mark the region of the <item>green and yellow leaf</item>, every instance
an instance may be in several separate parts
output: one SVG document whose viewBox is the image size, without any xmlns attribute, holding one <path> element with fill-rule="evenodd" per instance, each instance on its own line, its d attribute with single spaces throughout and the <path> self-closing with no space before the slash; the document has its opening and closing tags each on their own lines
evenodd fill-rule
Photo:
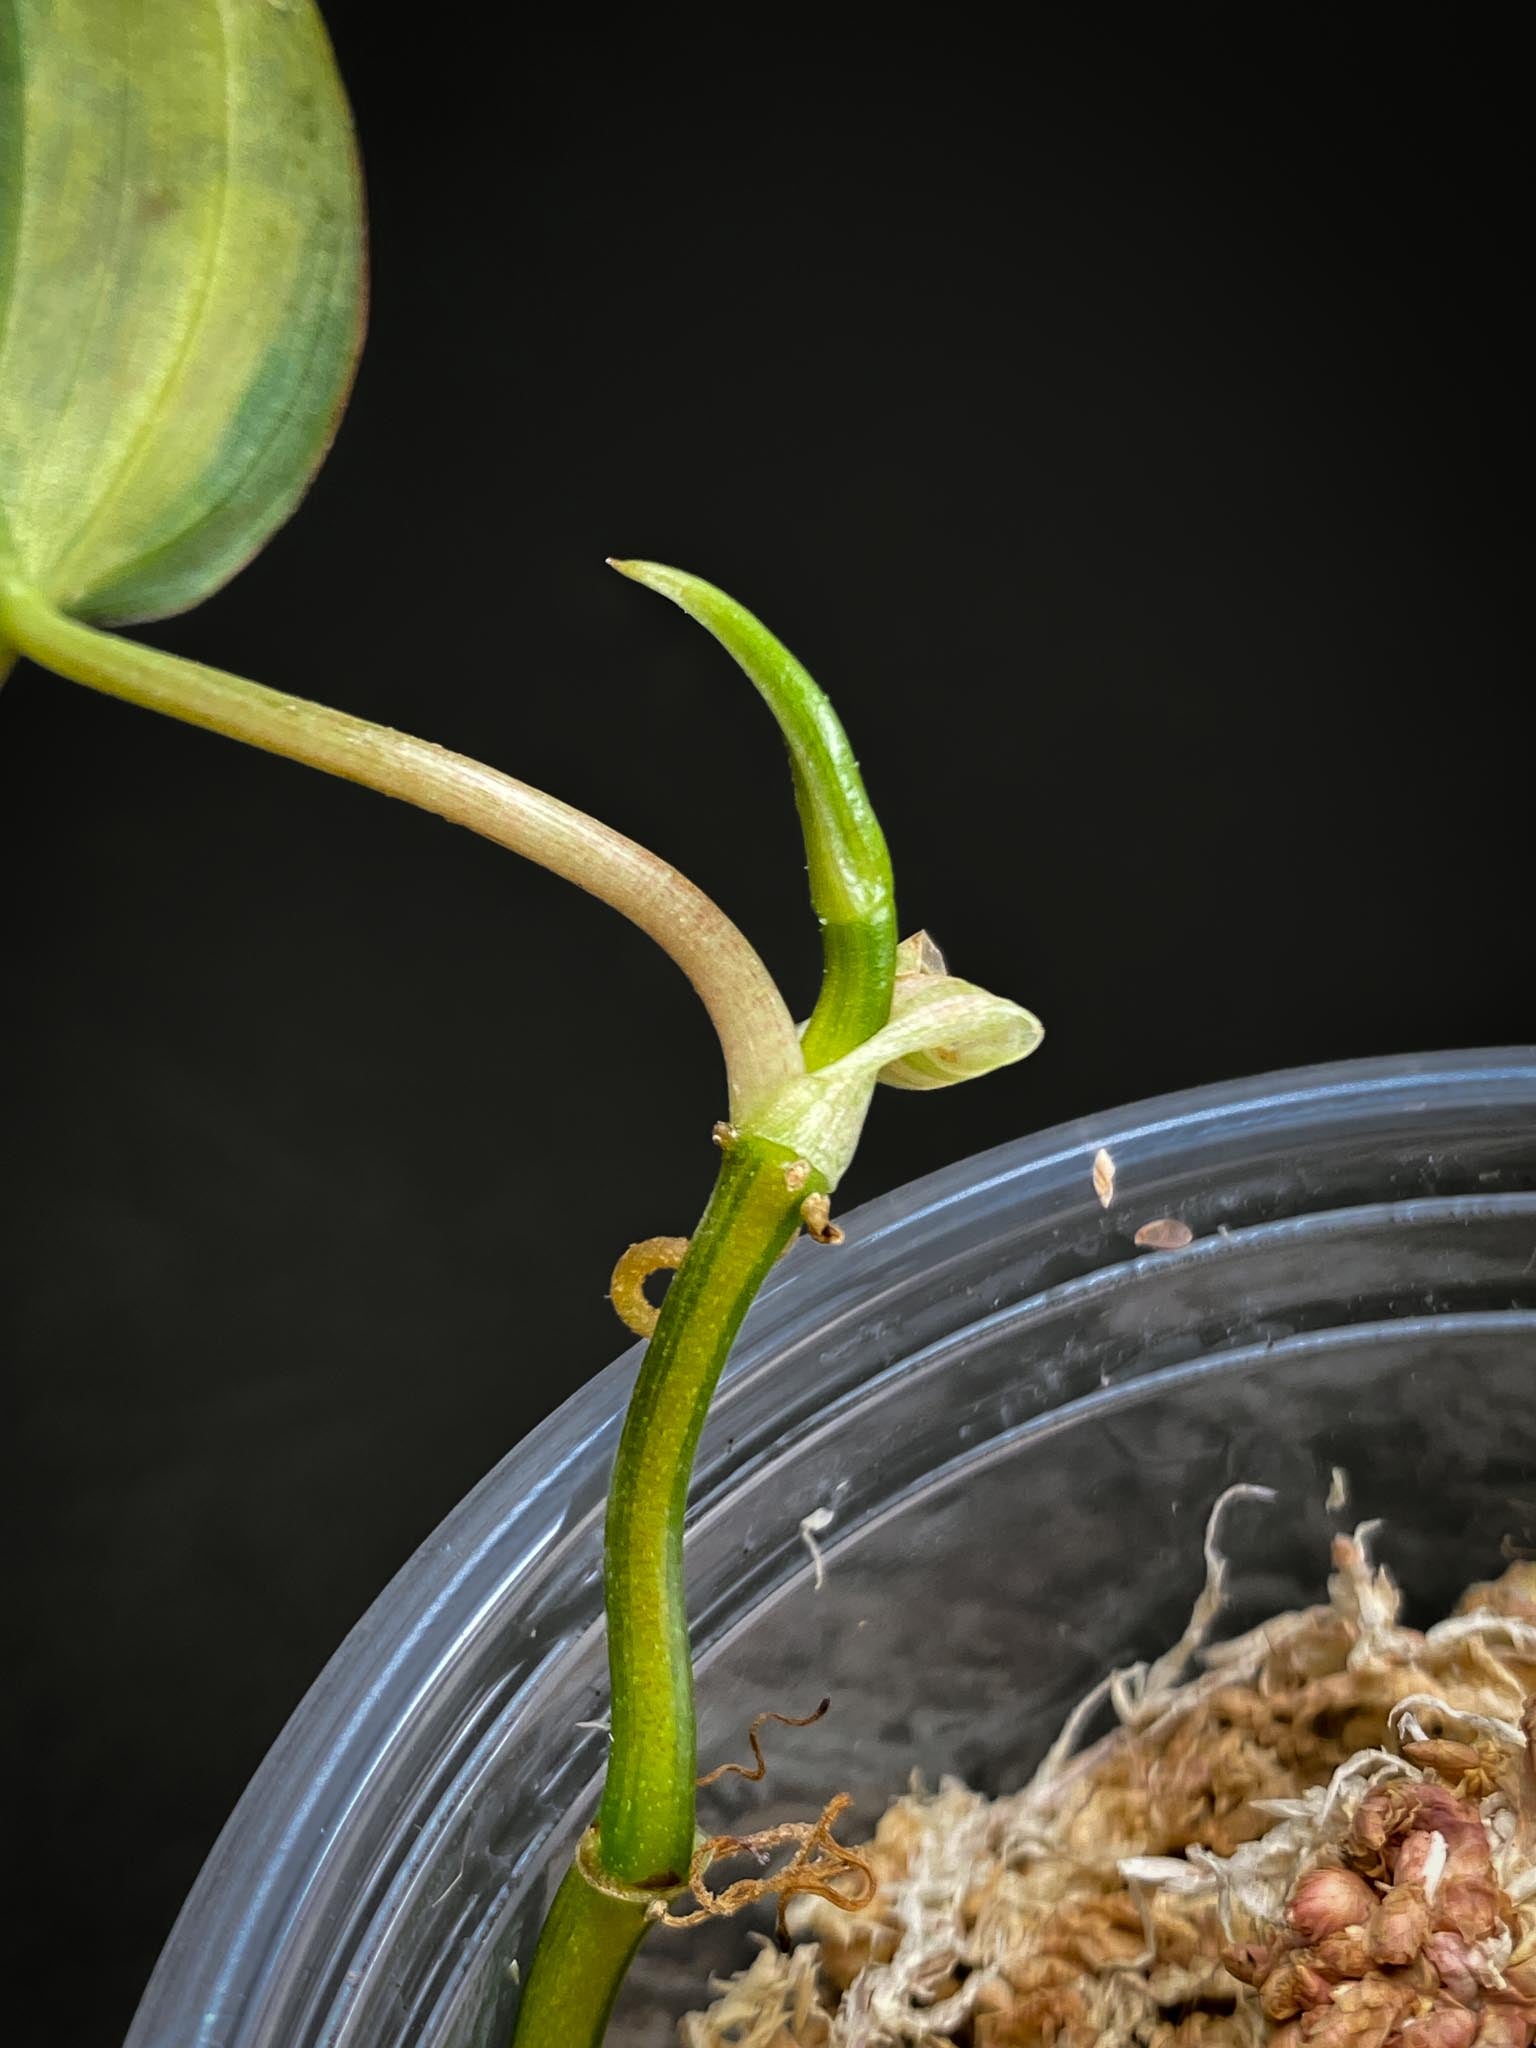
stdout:
<svg viewBox="0 0 1536 2048">
<path fill-rule="evenodd" d="M 103 623 L 160 617 L 195 604 L 235 573 L 293 510 L 323 456 L 343 407 L 361 337 L 364 291 L 363 201 L 350 118 L 323 24 L 312 0 L 0 0 L 0 559 L 7 572 L 67 612 Z"/>
</svg>

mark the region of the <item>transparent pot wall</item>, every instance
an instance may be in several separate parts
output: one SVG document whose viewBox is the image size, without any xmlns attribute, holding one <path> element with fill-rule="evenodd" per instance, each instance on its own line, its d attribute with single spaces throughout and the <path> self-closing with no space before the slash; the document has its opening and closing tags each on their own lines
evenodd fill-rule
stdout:
<svg viewBox="0 0 1536 2048">
<path fill-rule="evenodd" d="M 1146 1104 L 1003 1147 L 855 1212 L 841 1252 L 798 1248 L 765 1290 L 729 1370 L 701 1449 L 688 1549 L 705 1763 L 743 1755 L 745 1723 L 763 1707 L 803 1714 L 829 1693 L 833 1710 L 812 1729 L 770 1729 L 767 1785 L 728 1780 L 705 1795 L 711 1817 L 811 1815 L 834 1789 L 853 1791 L 863 1824 L 918 1770 L 1006 1790 L 1031 1768 L 1067 1707 L 1110 1666 L 1158 1651 L 1176 1637 L 1201 1578 L 1200 1532 L 1213 1498 L 1236 1480 L 1269 1484 L 1280 1498 L 1232 1508 L 1233 1625 L 1321 1597 L 1333 1529 L 1380 1516 L 1379 1546 L 1423 1618 L 1536 1542 L 1536 1053 L 1435 1056 L 1281 1075 Z M 214 1850 L 145 1995 L 130 2048 L 502 2045 L 545 1898 L 596 1798 L 606 1701 L 600 1618 L 600 1509 L 633 1352 L 514 1451 L 417 1554 L 348 1639 L 277 1743 Z M 746 1959 L 747 1928 L 735 1923 L 648 1942 L 613 2027 L 615 2042 L 662 2044 L 715 1970 Z M 1185 1250 L 1139 1254 L 1134 1231 L 1167 1216 L 1196 1233 Z M 1100 1146 L 1116 1163 L 1113 1205 L 1101 1208 L 1090 1175 Z M 828 1509 L 820 1587 L 801 1522 Z M 1349 1508 L 1325 1508 L 1334 1466 L 1348 1474 Z"/>
</svg>

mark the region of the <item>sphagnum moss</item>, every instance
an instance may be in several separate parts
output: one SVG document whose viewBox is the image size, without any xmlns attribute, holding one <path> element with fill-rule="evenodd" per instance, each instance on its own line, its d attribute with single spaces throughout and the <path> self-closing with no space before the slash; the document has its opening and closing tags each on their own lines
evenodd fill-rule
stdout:
<svg viewBox="0 0 1536 2048">
<path fill-rule="evenodd" d="M 1236 1641 L 1180 1645 L 1179 1665 L 1199 1649 L 1199 1675 L 1130 1673 L 1098 1690 L 1116 1701 L 1122 1725 L 1081 1754 L 1069 1734 L 1020 1793 L 990 1801 L 955 1781 L 896 1800 L 861 1853 L 876 1878 L 875 1897 L 855 1913 L 805 1898 L 789 1909 L 798 1945 L 786 1954 L 769 1945 L 682 2029 L 690 2048 L 1134 2048 L 1528 2048 L 1536 2032 L 1536 1564 L 1515 1563 L 1498 1580 L 1469 1587 L 1452 1615 L 1423 1633 L 1401 1625 L 1399 1591 L 1358 1534 L 1337 1539 L 1328 1605 L 1278 1616 Z M 1203 1595 L 1193 1636 L 1204 1637 L 1217 1603 Z"/>
</svg>

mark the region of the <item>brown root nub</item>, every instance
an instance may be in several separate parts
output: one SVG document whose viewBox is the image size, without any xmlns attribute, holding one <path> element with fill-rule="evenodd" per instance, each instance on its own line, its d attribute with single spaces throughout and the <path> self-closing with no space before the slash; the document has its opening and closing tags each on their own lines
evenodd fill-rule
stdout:
<svg viewBox="0 0 1536 2048">
<path fill-rule="evenodd" d="M 655 1272 L 677 1270 L 689 1246 L 689 1239 L 681 1237 L 656 1237 L 632 1244 L 617 1262 L 610 1279 L 609 1298 L 619 1317 L 632 1332 L 645 1338 L 653 1335 L 661 1312 L 644 1294 L 644 1283 Z"/>
<path fill-rule="evenodd" d="M 808 1234 L 817 1242 L 824 1245 L 836 1245 L 844 1242 L 844 1232 L 830 1220 L 830 1198 L 824 1193 L 812 1193 L 801 1204 L 801 1219 Z"/>
<path fill-rule="evenodd" d="M 730 1761 L 719 1765 L 697 1779 L 696 1784 L 700 1788 L 710 1785 L 726 1774 L 734 1774 L 753 1782 L 760 1782 L 766 1774 L 766 1763 L 758 1732 L 762 1725 L 770 1721 L 793 1728 L 805 1728 L 820 1720 L 830 1709 L 830 1698 L 823 1698 L 813 1713 L 803 1717 L 792 1717 L 775 1711 L 764 1711 L 753 1718 L 748 1729 L 748 1739 L 755 1761 L 753 1767 Z"/>
<path fill-rule="evenodd" d="M 850 1794 L 835 1794 L 815 1822 L 787 1822 L 748 1835 L 717 1835 L 700 1843 L 690 1863 L 688 1888 L 698 1903 L 695 1911 L 674 1913 L 660 1900 L 650 1908 L 650 1916 L 671 1927 L 690 1927 L 714 1917 L 729 1917 L 768 1895 L 777 1899 L 779 1934 L 785 1936 L 784 1909 L 790 1896 L 806 1892 L 852 1912 L 871 1904 L 879 1887 L 873 1868 L 860 1853 L 838 1842 L 831 1832 L 833 1823 L 852 1803 Z M 759 1857 L 783 1845 L 794 1844 L 794 1853 L 785 1865 L 763 1877 L 748 1877 L 733 1881 L 717 1892 L 708 1885 L 708 1872 L 716 1861 L 741 1854 Z M 855 1880 L 852 1889 L 839 1887 L 850 1879 Z"/>
</svg>

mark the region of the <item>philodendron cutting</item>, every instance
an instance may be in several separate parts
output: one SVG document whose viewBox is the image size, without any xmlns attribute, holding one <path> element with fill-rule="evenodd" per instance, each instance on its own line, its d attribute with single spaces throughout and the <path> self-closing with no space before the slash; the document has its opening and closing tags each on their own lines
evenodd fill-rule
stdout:
<svg viewBox="0 0 1536 2048">
<path fill-rule="evenodd" d="M 664 861 L 594 819 L 494 769 L 414 738 L 119 637 L 103 627 L 158 618 L 200 602 L 257 550 L 299 501 L 337 423 L 361 338 L 364 262 L 361 185 L 345 98 L 312 0 L 14 0 L 0 11 L 0 677 L 19 654 L 60 675 L 420 805 L 535 860 L 617 908 L 668 950 L 704 1000 L 724 1051 L 727 1091 L 717 1185 L 692 1240 L 630 1262 L 629 1292 L 647 1263 L 677 1266 L 633 1396 L 613 1476 L 605 1543 L 613 1728 L 602 1806 L 558 1895 L 526 1981 L 516 2039 L 526 2045 L 596 2043 L 635 1945 L 699 1871 L 692 1678 L 682 1580 L 683 1519 L 693 1452 L 715 1382 L 752 1295 L 796 1233 L 835 1242 L 829 1201 L 851 1158 L 876 1083 L 937 1088 L 1025 1056 L 1042 1035 L 1028 1012 L 953 977 L 923 935 L 898 945 L 888 853 L 839 722 L 809 675 L 745 609 L 700 579 L 641 561 L 613 566 L 672 599 L 717 637 L 765 697 L 787 744 L 824 948 L 822 991 L 802 1032 L 753 949 L 719 909 Z M 799 1877 L 835 1893 L 834 1800 L 800 1831 Z"/>
</svg>

